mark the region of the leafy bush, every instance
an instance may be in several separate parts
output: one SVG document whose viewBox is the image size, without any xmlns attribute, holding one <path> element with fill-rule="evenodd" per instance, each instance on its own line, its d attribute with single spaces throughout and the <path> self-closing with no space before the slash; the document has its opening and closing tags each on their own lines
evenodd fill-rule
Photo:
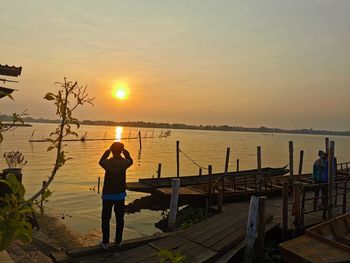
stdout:
<svg viewBox="0 0 350 263">
<path fill-rule="evenodd" d="M 1 202 L 0 215 L 0 251 L 3 250 L 15 240 L 20 240 L 24 243 L 30 243 L 32 239 L 32 226 L 27 220 L 26 216 L 28 213 L 32 213 L 32 209 L 31 205 L 25 202 L 24 198 L 25 190 L 21 182 L 17 180 L 15 174 L 7 174 L 7 179 L 0 179 L 0 183 L 6 184 L 10 190 L 10 194 L 5 194 L 6 197 L 0 198 Z"/>
</svg>

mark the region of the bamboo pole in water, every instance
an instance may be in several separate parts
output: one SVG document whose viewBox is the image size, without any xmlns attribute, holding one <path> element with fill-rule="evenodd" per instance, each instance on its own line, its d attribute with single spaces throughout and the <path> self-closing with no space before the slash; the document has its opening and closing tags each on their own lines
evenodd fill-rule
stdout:
<svg viewBox="0 0 350 263">
<path fill-rule="evenodd" d="M 180 167 L 179 158 L 179 153 L 180 149 L 179 146 L 180 142 L 178 141 L 176 141 L 176 155 L 177 171 L 177 177 L 181 176 L 180 175 L 180 170 L 179 172 Z"/>
</svg>

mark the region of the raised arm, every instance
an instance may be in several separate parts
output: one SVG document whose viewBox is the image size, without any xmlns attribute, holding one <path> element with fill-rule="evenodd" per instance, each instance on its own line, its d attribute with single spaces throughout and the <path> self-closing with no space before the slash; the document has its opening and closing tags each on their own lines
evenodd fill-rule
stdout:
<svg viewBox="0 0 350 263">
<path fill-rule="evenodd" d="M 125 148 L 123 151 L 123 156 L 124 154 L 125 160 L 126 158 L 129 162 L 128 166 L 126 168 L 130 167 L 133 163 L 133 160 L 130 155 L 129 150 L 128 152 Z"/>
<path fill-rule="evenodd" d="M 104 161 L 108 159 L 106 158 L 108 158 L 110 154 L 110 150 L 106 150 L 102 156 L 99 162 L 99 165 L 105 169 L 106 169 L 105 163 Z"/>
</svg>

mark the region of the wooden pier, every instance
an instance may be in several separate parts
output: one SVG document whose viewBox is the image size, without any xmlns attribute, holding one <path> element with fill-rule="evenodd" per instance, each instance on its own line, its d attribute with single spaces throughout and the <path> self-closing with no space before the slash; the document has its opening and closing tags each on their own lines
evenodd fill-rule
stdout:
<svg viewBox="0 0 350 263">
<path fill-rule="evenodd" d="M 176 231 L 155 240 L 146 243 L 135 248 L 130 249 L 130 243 L 128 242 L 119 247 L 112 247 L 108 252 L 103 252 L 98 246 L 80 249 L 64 252 L 55 253 L 54 256 L 56 262 L 118 262 L 159 262 L 160 257 L 159 255 L 161 250 L 167 250 L 174 254 L 178 253 L 185 257 L 185 262 L 209 262 L 218 261 L 236 253 L 244 247 L 247 220 L 249 205 L 246 201 L 225 206 L 223 212 L 215 215 L 184 230 Z M 273 215 L 268 213 L 266 217 L 266 226 L 265 230 L 268 231 L 280 224 L 273 220 Z"/>
</svg>

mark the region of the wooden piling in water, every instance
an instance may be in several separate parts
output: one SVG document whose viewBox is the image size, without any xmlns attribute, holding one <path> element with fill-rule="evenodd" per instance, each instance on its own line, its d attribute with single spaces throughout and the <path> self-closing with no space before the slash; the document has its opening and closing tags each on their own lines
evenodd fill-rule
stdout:
<svg viewBox="0 0 350 263">
<path fill-rule="evenodd" d="M 325 151 L 329 156 L 329 139 L 327 136 L 325 139 Z"/>
<path fill-rule="evenodd" d="M 97 183 L 98 187 L 97 185 L 98 195 L 100 192 L 100 175 L 98 178 L 98 185 Z"/>
<path fill-rule="evenodd" d="M 179 158 L 179 150 L 180 152 L 179 143 L 181 142 L 177 141 L 176 142 L 176 156 L 177 172 L 177 177 L 181 176 L 180 175 L 180 170 L 179 172 L 180 167 Z"/>
<path fill-rule="evenodd" d="M 162 164 L 160 163 L 158 164 L 157 177 L 158 179 L 161 178 L 161 168 Z"/>
<path fill-rule="evenodd" d="M 168 230 L 174 230 L 175 228 L 176 218 L 178 207 L 178 198 L 180 186 L 180 179 L 176 178 L 173 178 L 172 181 L 172 189 L 170 205 L 170 209 L 168 221 Z"/>
<path fill-rule="evenodd" d="M 199 168 L 199 176 L 203 175 L 202 174 L 202 168 Z"/>
<path fill-rule="evenodd" d="M 288 182 L 284 182 L 283 185 L 282 199 L 283 203 L 282 210 L 282 240 L 285 241 L 287 240 L 288 236 L 288 187 Z"/>
<path fill-rule="evenodd" d="M 260 184 L 261 182 L 261 146 L 257 146 L 257 183 L 256 187 L 258 188 L 255 188 L 260 190 L 261 186 Z"/>
<path fill-rule="evenodd" d="M 239 172 L 239 159 L 237 159 L 236 162 L 237 172 Z"/>
<path fill-rule="evenodd" d="M 142 145 L 141 136 L 141 131 L 138 132 L 139 142 L 139 151 L 143 150 L 142 149 Z"/>
<path fill-rule="evenodd" d="M 211 204 L 212 198 L 212 165 L 209 165 L 208 168 L 208 206 L 212 205 Z"/>
<path fill-rule="evenodd" d="M 299 164 L 298 175 L 300 176 L 302 174 L 303 162 L 304 152 L 302 149 L 300 152 Z"/>
<path fill-rule="evenodd" d="M 293 141 L 289 141 L 289 167 L 290 171 L 289 180 L 291 186 L 293 189 L 294 181 L 294 163 L 293 154 L 294 152 Z"/>
<path fill-rule="evenodd" d="M 221 179 L 221 186 L 222 190 L 221 192 L 222 196 L 219 198 L 221 198 L 221 202 L 224 203 L 224 198 L 223 194 L 224 196 L 225 183 L 226 177 L 228 173 L 229 162 L 230 154 L 230 147 L 227 147 L 226 151 L 225 166 L 224 170 L 224 174 Z"/>
<path fill-rule="evenodd" d="M 334 162 L 335 142 L 333 141 L 331 141 L 329 146 L 328 165 L 328 208 L 329 206 L 328 213 L 328 218 L 331 219 L 334 217 L 334 202 L 333 189 L 334 183 L 333 185 L 335 175 L 335 171 L 334 167 L 335 163 Z"/>
</svg>

